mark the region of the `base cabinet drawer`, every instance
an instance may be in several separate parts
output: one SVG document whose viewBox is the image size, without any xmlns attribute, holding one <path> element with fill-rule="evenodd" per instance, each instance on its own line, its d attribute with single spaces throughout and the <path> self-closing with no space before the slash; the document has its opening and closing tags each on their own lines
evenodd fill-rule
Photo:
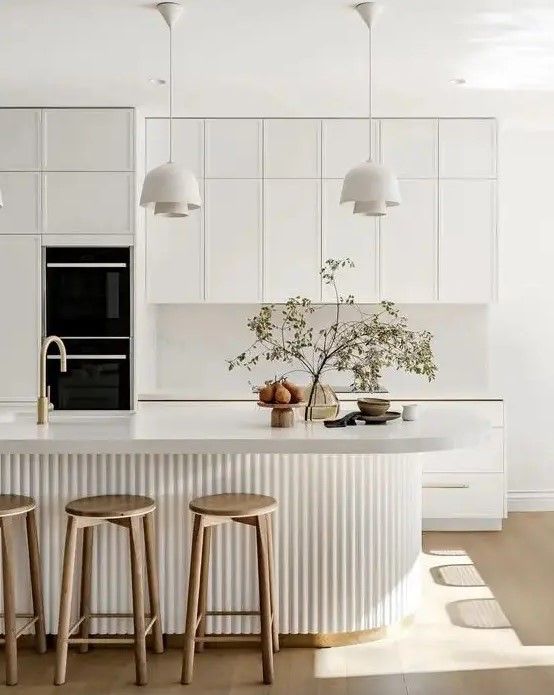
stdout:
<svg viewBox="0 0 554 695">
<path fill-rule="evenodd" d="M 457 519 L 502 518 L 504 514 L 504 476 L 500 474 L 476 474 L 424 473 L 423 478 L 422 503 L 422 515 L 424 519 Z"/>
<path fill-rule="evenodd" d="M 504 430 L 499 428 L 491 428 L 487 435 L 485 440 L 475 447 L 426 453 L 423 459 L 423 473 L 431 473 L 504 473 Z"/>
</svg>

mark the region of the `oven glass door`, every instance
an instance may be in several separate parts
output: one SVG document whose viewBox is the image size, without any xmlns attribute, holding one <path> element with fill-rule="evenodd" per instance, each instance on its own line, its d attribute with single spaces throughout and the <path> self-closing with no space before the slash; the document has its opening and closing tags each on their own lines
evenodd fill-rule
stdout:
<svg viewBox="0 0 554 695">
<path fill-rule="evenodd" d="M 55 351 L 47 357 L 47 382 L 50 387 L 51 400 L 56 410 L 130 410 L 130 360 L 129 341 L 111 340 L 94 341 L 94 346 L 88 341 L 68 341 L 66 345 L 68 356 L 66 373 L 60 373 L 60 357 Z"/>
<path fill-rule="evenodd" d="M 130 290 L 129 249 L 104 249 L 103 251 L 119 252 L 106 258 L 98 253 L 86 255 L 75 253 L 75 249 L 47 249 L 46 266 L 46 333 L 69 337 L 103 336 L 126 337 L 130 336 Z M 60 254 L 71 250 L 73 254 Z"/>
</svg>

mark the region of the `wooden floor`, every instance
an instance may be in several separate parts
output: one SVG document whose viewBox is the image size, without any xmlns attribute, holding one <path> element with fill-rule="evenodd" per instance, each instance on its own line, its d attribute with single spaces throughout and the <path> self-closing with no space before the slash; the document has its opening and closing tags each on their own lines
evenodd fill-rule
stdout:
<svg viewBox="0 0 554 695">
<path fill-rule="evenodd" d="M 320 659 L 337 663 L 338 671 L 344 651 L 296 649 L 282 650 L 276 657 L 276 679 L 273 686 L 260 686 L 261 668 L 259 654 L 249 650 L 224 649 L 197 655 L 194 682 L 189 686 L 179 685 L 181 653 L 174 649 L 160 655 L 149 654 L 150 684 L 138 690 L 134 683 L 134 669 L 132 649 L 96 649 L 85 655 L 70 653 L 67 684 L 57 688 L 51 685 L 54 665 L 53 652 L 41 657 L 28 648 L 20 648 L 20 685 L 14 688 L 0 687 L 0 692 L 20 692 L 31 695 L 51 695 L 66 692 L 72 695 L 107 695 L 142 692 L 169 695 L 180 693 L 222 695 L 272 694 L 318 695 L 533 695 L 554 693 L 554 513 L 511 514 L 502 533 L 425 533 L 424 550 L 463 550 L 471 557 L 484 580 L 498 601 L 521 643 L 521 649 L 543 645 L 552 650 L 552 666 L 548 665 L 490 669 L 485 663 L 479 670 L 450 670 L 443 673 L 439 662 L 436 669 L 421 673 L 405 672 L 393 663 L 386 675 L 321 677 Z M 0 654 L 0 680 L 3 676 L 3 654 Z M 472 640 L 470 629 L 466 640 Z"/>
</svg>

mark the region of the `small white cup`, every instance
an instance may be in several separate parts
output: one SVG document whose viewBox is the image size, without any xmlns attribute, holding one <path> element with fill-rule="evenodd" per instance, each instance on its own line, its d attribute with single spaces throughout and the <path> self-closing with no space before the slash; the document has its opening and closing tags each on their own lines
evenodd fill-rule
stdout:
<svg viewBox="0 0 554 695">
<path fill-rule="evenodd" d="M 417 410 L 417 404 L 408 404 L 403 406 L 402 413 L 402 419 L 405 421 L 416 421 L 418 413 Z"/>
</svg>

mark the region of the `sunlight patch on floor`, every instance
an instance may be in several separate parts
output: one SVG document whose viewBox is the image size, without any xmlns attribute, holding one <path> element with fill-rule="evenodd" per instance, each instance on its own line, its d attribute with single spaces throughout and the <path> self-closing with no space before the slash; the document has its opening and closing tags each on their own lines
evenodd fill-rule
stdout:
<svg viewBox="0 0 554 695">
<path fill-rule="evenodd" d="M 316 651 L 315 656 L 315 675 L 319 678 L 348 677 L 410 673 L 425 673 L 554 665 L 554 646 L 523 646 L 491 591 L 484 583 L 469 556 L 454 548 L 449 554 L 434 552 L 421 554 L 423 596 L 422 605 L 414 617 L 414 622 L 397 637 L 366 644 Z"/>
</svg>

